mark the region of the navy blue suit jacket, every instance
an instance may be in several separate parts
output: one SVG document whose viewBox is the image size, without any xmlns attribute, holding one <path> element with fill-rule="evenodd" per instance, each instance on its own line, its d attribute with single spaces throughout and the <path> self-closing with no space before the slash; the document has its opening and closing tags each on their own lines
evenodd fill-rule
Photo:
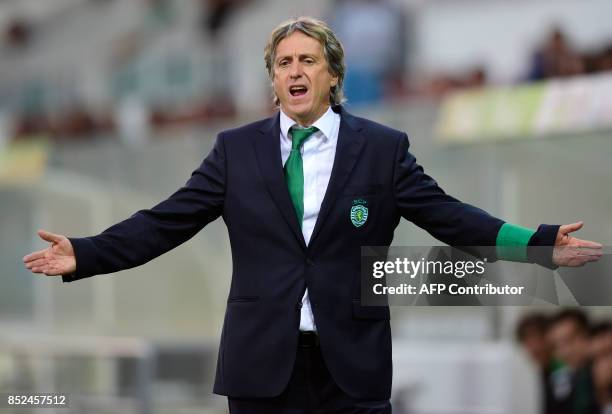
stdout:
<svg viewBox="0 0 612 414">
<path fill-rule="evenodd" d="M 309 245 L 305 244 L 284 179 L 279 142 L 279 115 L 220 133 L 212 150 L 184 186 L 164 201 L 150 209 L 141 211 L 94 237 L 72 238 L 77 264 L 76 273 L 63 277 L 66 282 L 98 274 L 114 272 L 143 264 L 191 238 L 207 224 L 221 216 L 227 225 L 233 257 L 233 273 L 221 339 L 214 392 L 235 397 L 262 397 L 280 395 L 288 381 L 296 354 L 302 297 L 307 286 L 318 332 L 323 356 L 334 379 L 345 392 L 357 398 L 385 399 L 390 397 L 392 371 L 391 356 L 391 336 L 388 307 L 365 307 L 360 304 L 360 247 L 366 245 L 387 246 L 392 242 L 394 231 L 401 217 L 410 220 L 444 243 L 460 246 L 494 246 L 498 231 L 504 222 L 473 206 L 461 202 L 445 193 L 432 178 L 426 175 L 411 154 L 406 134 L 371 121 L 353 116 L 339 106 L 333 109 L 341 115 L 337 149 L 331 177 Z M 370 213 L 364 226 L 356 227 L 349 220 L 352 200 L 365 199 Z M 557 227 L 542 225 L 532 240 L 534 244 L 553 245 Z"/>
</svg>

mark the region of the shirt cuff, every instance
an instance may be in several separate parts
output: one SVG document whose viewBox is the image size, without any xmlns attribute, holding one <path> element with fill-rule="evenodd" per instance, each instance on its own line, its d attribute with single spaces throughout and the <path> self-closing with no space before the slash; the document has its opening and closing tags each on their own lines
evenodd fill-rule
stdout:
<svg viewBox="0 0 612 414">
<path fill-rule="evenodd" d="M 558 268 L 553 261 L 553 250 L 560 225 L 555 225 L 541 224 L 536 231 L 509 223 L 504 223 L 498 232 L 496 243 L 496 248 L 497 258 L 503 260 L 522 262 L 535 263 L 540 265 L 549 269 L 554 269 Z"/>
<path fill-rule="evenodd" d="M 69 238 L 75 254 L 76 264 L 76 269 L 74 273 L 66 275 L 62 275 L 62 282 L 71 282 L 88 277 L 90 277 L 97 273 L 95 270 L 96 256 L 96 252 L 95 247 L 91 238 Z"/>
<path fill-rule="evenodd" d="M 505 260 L 519 262 L 528 262 L 527 247 L 531 238 L 536 232 L 535 230 L 508 223 L 504 223 L 498 232 L 496 240 L 497 257 L 502 260 Z"/>
</svg>

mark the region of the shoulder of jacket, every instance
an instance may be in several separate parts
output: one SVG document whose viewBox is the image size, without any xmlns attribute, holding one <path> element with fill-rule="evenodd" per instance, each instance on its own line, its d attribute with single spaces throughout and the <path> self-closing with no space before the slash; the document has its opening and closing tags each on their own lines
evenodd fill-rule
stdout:
<svg viewBox="0 0 612 414">
<path fill-rule="evenodd" d="M 389 145 L 395 148 L 398 144 L 398 142 L 405 140 L 407 136 L 405 132 L 377 122 L 364 118 L 354 116 L 353 119 L 354 125 L 359 126 L 363 135 L 369 140 L 374 140 L 386 146 Z"/>
<path fill-rule="evenodd" d="M 221 132 L 218 134 L 228 138 L 239 137 L 248 137 L 258 132 L 264 128 L 271 120 L 270 118 L 266 118 L 233 128 L 228 129 Z"/>
<path fill-rule="evenodd" d="M 392 138 L 396 139 L 403 138 L 406 134 L 402 131 L 372 120 L 356 116 L 352 116 L 354 124 L 361 127 L 366 133 L 375 134 L 379 136 L 383 136 Z"/>
</svg>

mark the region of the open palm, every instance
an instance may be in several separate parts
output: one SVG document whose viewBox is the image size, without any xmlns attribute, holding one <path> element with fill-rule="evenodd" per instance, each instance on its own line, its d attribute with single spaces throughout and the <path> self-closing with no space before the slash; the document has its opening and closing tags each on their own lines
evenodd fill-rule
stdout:
<svg viewBox="0 0 612 414">
<path fill-rule="evenodd" d="M 553 251 L 553 261 L 556 265 L 561 266 L 576 267 L 581 266 L 588 262 L 599 260 L 602 256 L 602 244 L 595 242 L 572 237 L 568 234 L 576 231 L 583 227 L 582 221 L 570 224 L 562 225 L 559 229 L 556 239 Z"/>
<path fill-rule="evenodd" d="M 43 273 L 48 276 L 63 275 L 73 273 L 76 269 L 76 259 L 72 245 L 68 238 L 62 235 L 57 235 L 40 229 L 37 234 L 44 240 L 51 243 L 51 247 L 29 254 L 23 258 L 25 266 L 34 273 Z"/>
</svg>

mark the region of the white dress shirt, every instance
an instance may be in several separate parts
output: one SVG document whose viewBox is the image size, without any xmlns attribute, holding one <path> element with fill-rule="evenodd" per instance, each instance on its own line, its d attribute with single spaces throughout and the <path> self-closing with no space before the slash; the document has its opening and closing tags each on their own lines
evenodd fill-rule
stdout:
<svg viewBox="0 0 612 414">
<path fill-rule="evenodd" d="M 334 112 L 330 107 L 312 126 L 318 127 L 318 131 L 311 135 L 304 143 L 301 150 L 303 162 L 304 188 L 304 213 L 302 227 L 302 232 L 306 245 L 308 245 L 317 220 L 320 209 L 330 178 L 336 151 L 340 122 L 340 115 Z M 280 140 L 282 163 L 285 164 L 291 151 L 291 138 L 288 130 L 297 123 L 290 118 L 281 110 L 280 115 Z M 308 295 L 307 288 L 302 301 L 300 325 L 300 331 L 306 331 L 316 330 L 313 314 Z"/>
</svg>

